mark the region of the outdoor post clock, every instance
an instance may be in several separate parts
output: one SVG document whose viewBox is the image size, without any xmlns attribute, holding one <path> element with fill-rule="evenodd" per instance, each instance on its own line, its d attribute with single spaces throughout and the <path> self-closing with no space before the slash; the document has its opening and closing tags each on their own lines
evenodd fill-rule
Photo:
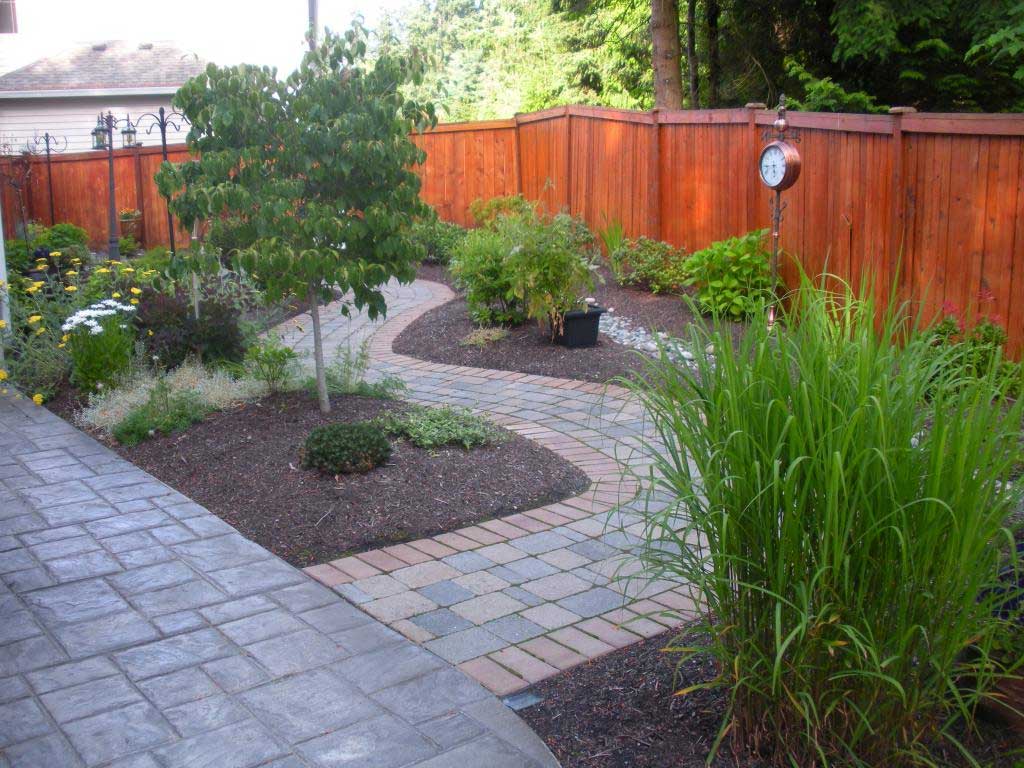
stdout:
<svg viewBox="0 0 1024 768">
<path fill-rule="evenodd" d="M 785 206 L 781 198 L 781 193 L 793 185 L 798 179 L 801 168 L 801 159 L 799 151 L 792 143 L 786 140 L 787 121 L 784 95 L 780 94 L 777 118 L 772 125 L 777 135 L 762 148 L 758 162 L 758 170 L 761 181 L 774 192 L 771 199 L 772 243 L 771 272 L 773 286 L 777 278 L 779 262 L 779 241 L 782 213 Z M 769 309 L 768 323 L 770 328 L 775 322 L 775 302 Z M 765 139 L 770 138 L 770 133 L 766 133 Z"/>
</svg>

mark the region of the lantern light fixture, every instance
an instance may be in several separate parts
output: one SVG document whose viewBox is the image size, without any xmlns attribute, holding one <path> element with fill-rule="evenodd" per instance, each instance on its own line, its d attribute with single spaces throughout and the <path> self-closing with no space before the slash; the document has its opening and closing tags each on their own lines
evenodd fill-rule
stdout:
<svg viewBox="0 0 1024 768">
<path fill-rule="evenodd" d="M 105 122 L 102 112 L 97 118 L 96 125 L 91 132 L 93 143 L 93 149 L 98 150 L 102 150 L 107 148 L 108 129 Z"/>
</svg>

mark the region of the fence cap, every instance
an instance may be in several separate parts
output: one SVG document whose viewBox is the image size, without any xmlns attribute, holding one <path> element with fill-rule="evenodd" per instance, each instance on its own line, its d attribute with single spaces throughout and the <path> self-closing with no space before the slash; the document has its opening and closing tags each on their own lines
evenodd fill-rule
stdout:
<svg viewBox="0 0 1024 768">
<path fill-rule="evenodd" d="M 913 107 L 907 106 L 894 106 L 896 107 L 891 107 L 888 111 L 889 114 L 894 115 L 909 114 L 916 113 L 917 109 Z"/>
<path fill-rule="evenodd" d="M 762 102 L 750 102 L 744 105 L 746 109 L 761 110 L 767 110 L 767 105 Z"/>
</svg>

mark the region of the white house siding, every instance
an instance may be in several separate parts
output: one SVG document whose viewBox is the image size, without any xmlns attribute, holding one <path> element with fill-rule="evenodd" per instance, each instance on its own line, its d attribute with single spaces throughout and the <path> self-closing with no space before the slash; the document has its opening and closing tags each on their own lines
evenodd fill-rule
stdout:
<svg viewBox="0 0 1024 768">
<path fill-rule="evenodd" d="M 156 113 L 162 105 L 169 114 L 171 110 L 170 97 L 155 96 L 133 97 L 120 95 L 115 97 L 80 97 L 13 99 L 0 99 L 0 155 L 10 151 L 19 152 L 29 147 L 38 152 L 43 150 L 33 141 L 48 132 L 53 136 L 68 140 L 66 152 L 86 151 L 92 148 L 91 130 L 95 127 L 98 112 L 111 111 L 118 120 L 129 114 L 134 123 L 145 113 Z M 147 146 L 160 144 L 160 130 L 154 126 L 150 134 L 146 130 L 154 121 L 150 118 L 143 118 L 137 128 L 137 141 Z M 179 120 L 180 132 L 168 126 L 168 144 L 182 144 L 189 127 Z M 115 130 L 115 147 L 122 147 L 119 125 Z"/>
</svg>

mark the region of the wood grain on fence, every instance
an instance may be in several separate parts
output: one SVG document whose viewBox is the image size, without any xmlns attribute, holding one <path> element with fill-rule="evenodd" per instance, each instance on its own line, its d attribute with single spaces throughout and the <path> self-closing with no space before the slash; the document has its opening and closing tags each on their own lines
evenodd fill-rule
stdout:
<svg viewBox="0 0 1024 768">
<path fill-rule="evenodd" d="M 929 318 L 948 308 L 994 317 L 1009 331 L 1014 355 L 1024 347 L 1024 115 L 932 114 L 858 115 L 792 112 L 788 116 L 804 162 L 801 178 L 785 195 L 782 247 L 813 276 L 826 271 L 856 283 L 869 274 L 880 297 L 892 292 L 918 304 Z M 417 171 L 422 181 L 422 196 L 445 220 L 470 225 L 469 205 L 476 199 L 517 193 L 542 203 L 547 211 L 567 210 L 597 229 L 619 220 L 629 235 L 661 238 L 689 250 L 769 224 L 769 193 L 756 178 L 756 157 L 776 114 L 771 111 L 745 109 L 637 112 L 593 107 L 558 107 L 505 120 L 443 125 L 412 138 L 428 155 Z M 98 247 L 106 241 L 106 156 L 98 152 L 54 157 L 55 219 L 84 225 Z M 166 242 L 165 207 L 151 179 L 160 161 L 158 149 L 117 150 L 115 167 L 118 205 L 144 211 L 146 246 Z M 48 220 L 46 173 L 43 158 L 33 158 L 33 177 L 26 203 L 30 218 Z M 1 185 L 5 228 L 19 218 L 12 188 Z M 172 159 L 185 157 L 184 147 L 172 147 Z M 791 281 L 797 268 L 791 264 L 784 274 Z"/>
</svg>

